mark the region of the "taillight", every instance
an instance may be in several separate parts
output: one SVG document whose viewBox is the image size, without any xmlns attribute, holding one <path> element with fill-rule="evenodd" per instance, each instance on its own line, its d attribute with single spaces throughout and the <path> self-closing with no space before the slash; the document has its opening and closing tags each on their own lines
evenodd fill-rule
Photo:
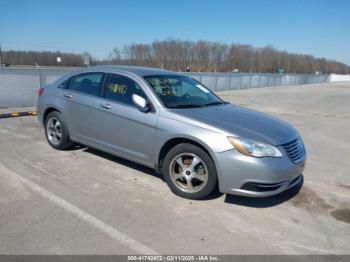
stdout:
<svg viewBox="0 0 350 262">
<path fill-rule="evenodd" d="M 38 90 L 38 96 L 41 96 L 43 94 L 44 90 L 43 86 L 42 88 L 41 86 Z"/>
</svg>

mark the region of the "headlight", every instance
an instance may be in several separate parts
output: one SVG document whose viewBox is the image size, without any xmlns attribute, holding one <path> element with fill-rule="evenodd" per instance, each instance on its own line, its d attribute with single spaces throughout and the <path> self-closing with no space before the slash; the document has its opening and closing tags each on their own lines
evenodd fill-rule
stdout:
<svg viewBox="0 0 350 262">
<path fill-rule="evenodd" d="M 282 153 L 275 147 L 271 145 L 255 141 L 248 139 L 238 138 L 232 137 L 228 137 L 228 139 L 233 146 L 237 150 L 241 153 L 249 156 L 260 157 L 282 157 Z"/>
</svg>

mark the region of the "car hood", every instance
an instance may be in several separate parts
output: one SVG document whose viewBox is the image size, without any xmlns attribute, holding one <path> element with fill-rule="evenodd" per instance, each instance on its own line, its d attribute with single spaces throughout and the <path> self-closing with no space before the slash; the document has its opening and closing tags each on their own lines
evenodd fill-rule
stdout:
<svg viewBox="0 0 350 262">
<path fill-rule="evenodd" d="M 276 118 L 270 116 L 256 111 L 230 104 L 224 104 L 226 105 L 210 106 L 200 108 L 180 109 L 171 110 L 180 116 L 188 118 L 192 120 L 201 122 L 207 125 L 212 126 L 234 136 L 247 138 L 274 145 L 280 145 L 289 142 L 297 137 L 298 135 L 297 131 L 289 124 Z"/>
</svg>

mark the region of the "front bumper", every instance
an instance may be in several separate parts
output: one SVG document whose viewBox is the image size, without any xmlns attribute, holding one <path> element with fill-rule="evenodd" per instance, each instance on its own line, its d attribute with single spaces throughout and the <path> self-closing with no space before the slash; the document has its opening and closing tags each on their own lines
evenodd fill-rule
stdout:
<svg viewBox="0 0 350 262">
<path fill-rule="evenodd" d="M 298 184 L 302 181 L 303 177 L 302 173 L 304 169 L 306 161 L 306 152 L 298 164 L 293 163 L 286 154 L 283 149 L 280 150 L 284 152 L 283 157 L 279 158 L 265 157 L 261 158 L 257 158 L 244 155 L 235 150 L 230 150 L 215 154 L 216 162 L 215 160 L 218 173 L 219 186 L 220 192 L 229 194 L 253 197 L 268 197 L 282 192 Z"/>
</svg>

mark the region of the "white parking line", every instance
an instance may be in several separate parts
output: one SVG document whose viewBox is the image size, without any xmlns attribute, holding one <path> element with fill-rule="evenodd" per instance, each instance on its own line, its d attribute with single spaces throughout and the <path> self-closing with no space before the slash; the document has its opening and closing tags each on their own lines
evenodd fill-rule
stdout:
<svg viewBox="0 0 350 262">
<path fill-rule="evenodd" d="M 0 166 L 0 172 L 8 173 L 14 176 L 32 190 L 36 192 L 53 203 L 71 213 L 83 220 L 92 226 L 98 229 L 112 238 L 120 242 L 132 250 L 139 254 L 158 254 L 157 252 L 123 233 L 92 215 L 77 207 L 54 194 L 46 190 L 40 186 L 24 177 L 1 165 Z"/>
</svg>

